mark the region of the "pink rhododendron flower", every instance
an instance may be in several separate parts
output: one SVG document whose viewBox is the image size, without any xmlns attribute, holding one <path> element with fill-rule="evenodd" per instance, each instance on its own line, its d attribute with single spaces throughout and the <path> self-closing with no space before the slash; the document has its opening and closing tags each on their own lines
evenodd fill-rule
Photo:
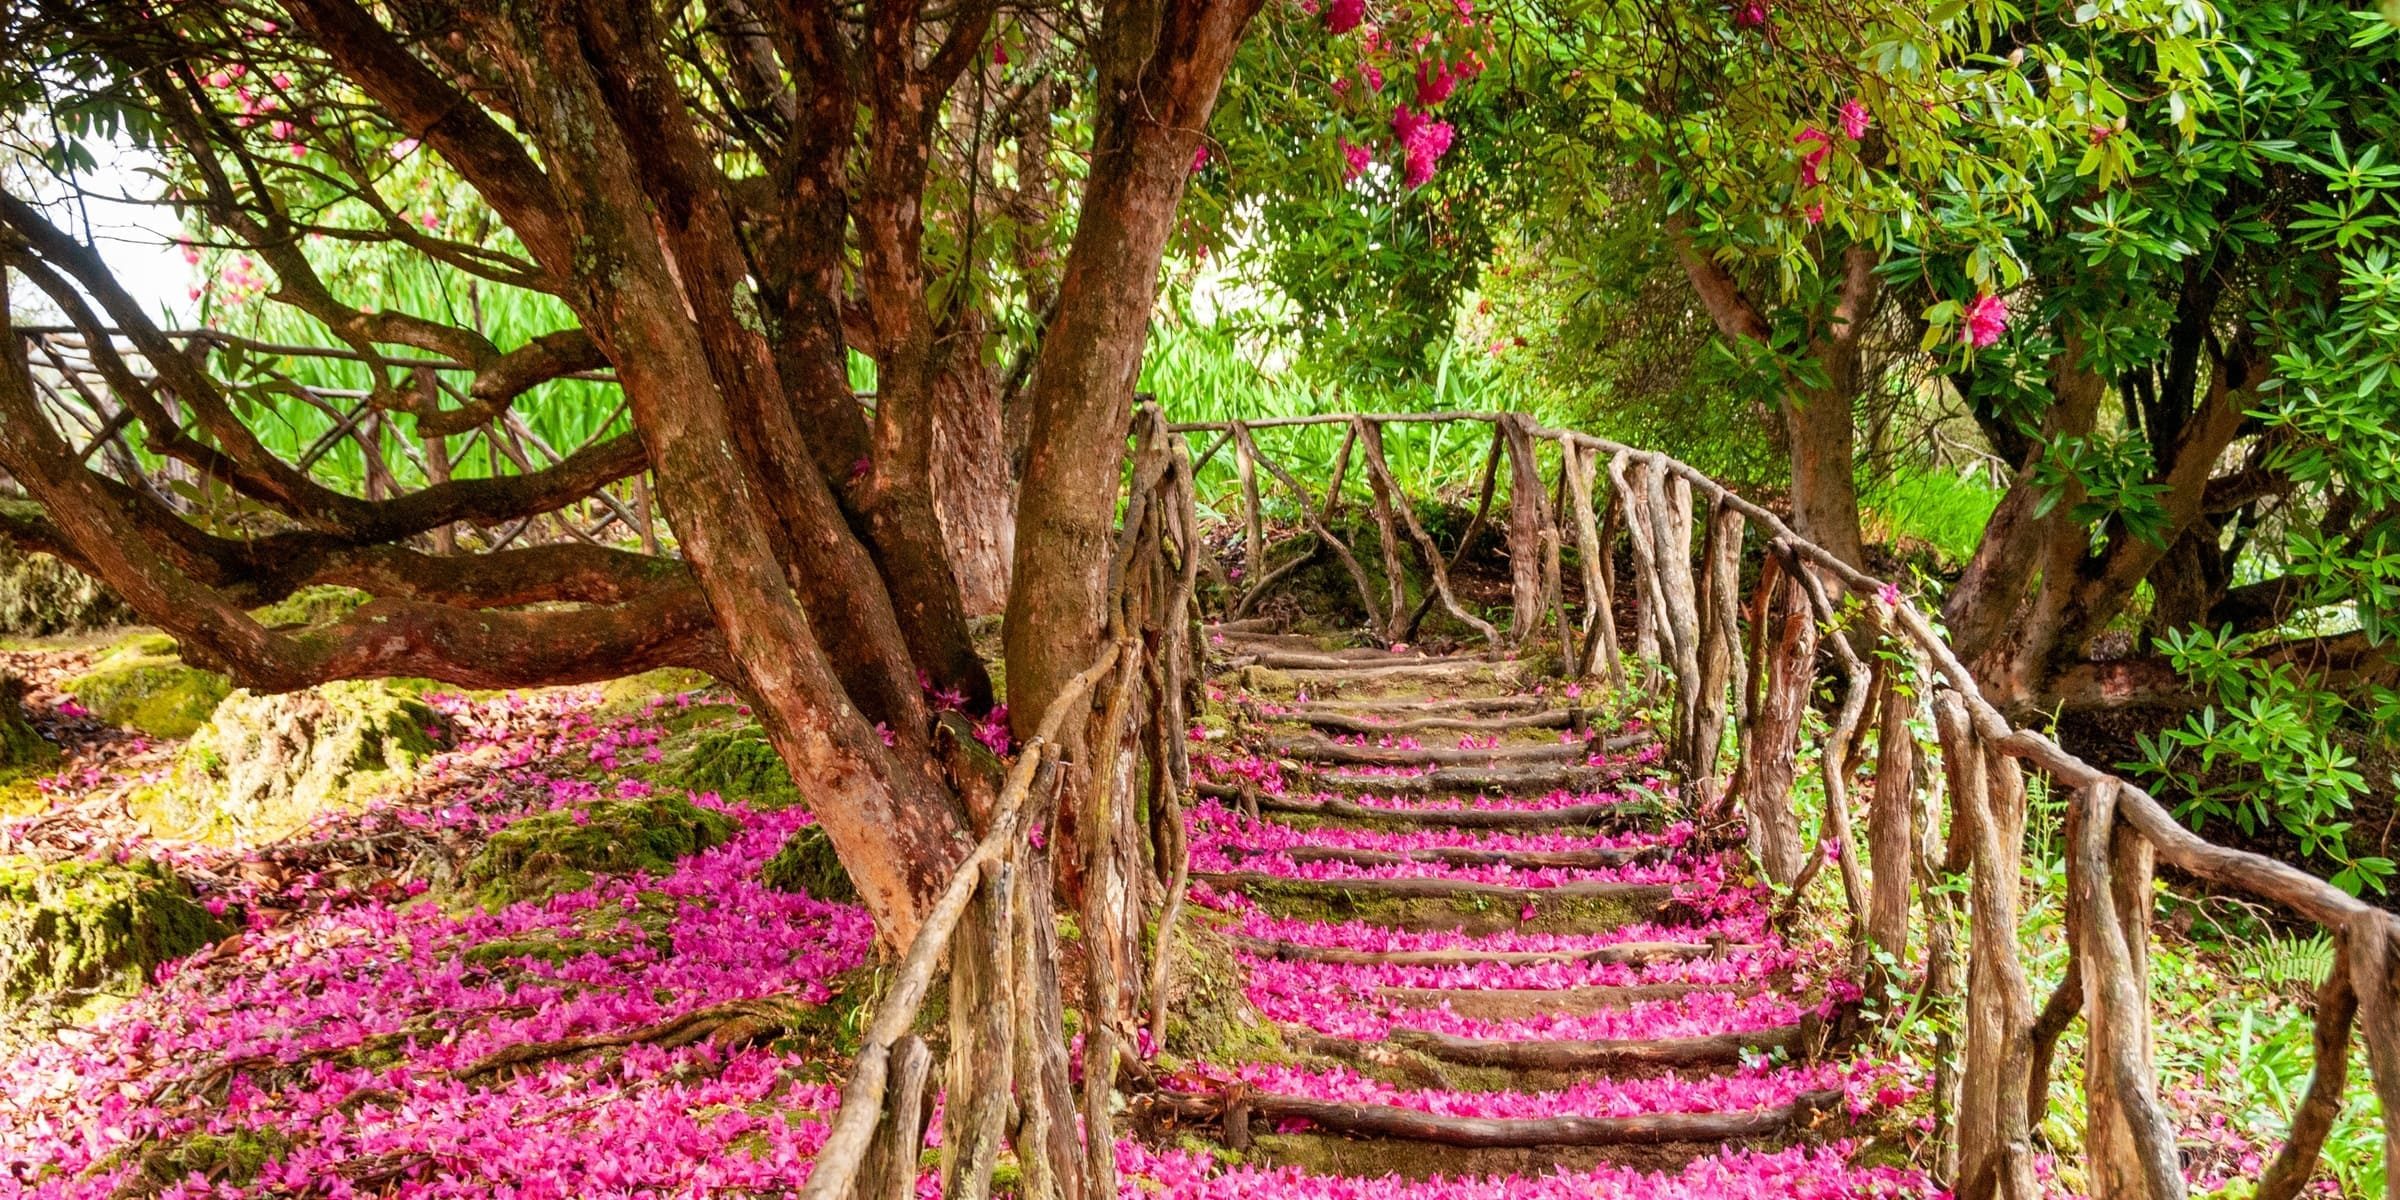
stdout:
<svg viewBox="0 0 2400 1200">
<path fill-rule="evenodd" d="M 1391 124 L 1404 157 L 1404 185 L 1411 189 L 1420 187 L 1430 180 L 1440 159 L 1451 145 L 1455 130 L 1449 123 L 1432 119 L 1403 104 L 1394 111 Z"/>
<path fill-rule="evenodd" d="M 1343 178 L 1345 182 L 1356 179 L 1365 169 L 1371 160 L 1371 152 L 1364 146 L 1344 139 L 1340 144 L 1345 163 Z M 1222 641 L 1221 634 L 1217 640 Z"/>
<path fill-rule="evenodd" d="M 1364 23 L 1366 12 L 1365 0 L 1331 0 L 1323 10 L 1324 25 L 1329 33 L 1339 35 L 1347 33 Z"/>
<path fill-rule="evenodd" d="M 1853 97 L 1845 101 L 1841 107 L 1839 117 L 1842 130 L 1848 138 L 1855 141 L 1863 137 L 1870 125 L 1869 113 L 1863 104 Z"/>
<path fill-rule="evenodd" d="M 1427 59 L 1418 63 L 1416 99 L 1419 105 L 1428 108 L 1438 105 L 1451 96 L 1460 80 L 1449 64 Z"/>
<path fill-rule="evenodd" d="M 1811 124 L 1795 136 L 1795 145 L 1801 149 L 1800 170 L 1801 187 L 1815 187 L 1823 181 L 1822 167 L 1831 149 L 1831 138 L 1822 130 Z"/>
<path fill-rule="evenodd" d="M 1210 160 L 1210 148 L 1205 144 L 1201 144 L 1195 148 L 1194 156 L 1190 168 L 1191 172 L 1196 173 L 1202 170 Z"/>
<path fill-rule="evenodd" d="M 1769 20 L 1770 11 L 1766 0 L 1737 0 L 1733 13 L 1735 22 L 1738 27 L 1753 28 L 1764 26 Z"/>
<path fill-rule="evenodd" d="M 1985 290 L 1966 306 L 1962 339 L 1975 349 L 1982 349 L 1995 343 L 2006 329 L 2009 313 L 2004 301 L 1994 293 Z"/>
</svg>

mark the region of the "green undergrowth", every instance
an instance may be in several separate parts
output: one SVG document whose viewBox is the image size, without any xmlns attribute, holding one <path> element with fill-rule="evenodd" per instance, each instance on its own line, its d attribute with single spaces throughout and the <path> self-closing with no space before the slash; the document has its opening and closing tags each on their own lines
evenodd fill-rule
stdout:
<svg viewBox="0 0 2400 1200">
<path fill-rule="evenodd" d="M 297 590 L 282 600 L 253 610 L 251 614 L 258 622 L 271 628 L 320 625 L 338 621 L 370 600 L 368 593 L 356 589 L 327 585 L 314 585 Z"/>
<path fill-rule="evenodd" d="M 1188 912 L 1172 942 L 1174 966 L 1170 973 L 1171 1000 L 1161 1042 L 1161 1052 L 1175 1058 L 1211 1062 L 1230 1067 L 1246 1062 L 1299 1063 L 1304 1057 L 1287 1043 L 1275 1025 L 1257 1012 L 1244 993 L 1248 973 L 1236 958 L 1230 943 L 1205 912 Z"/>
<path fill-rule="evenodd" d="M 131 1196 L 146 1195 L 195 1176 L 215 1183 L 240 1187 L 253 1183 L 265 1165 L 286 1153 L 291 1147 L 289 1137 L 271 1130 L 242 1130 L 227 1134 L 195 1133 L 147 1144 L 138 1149 L 137 1170 L 119 1186 L 118 1195 Z M 105 1170 L 122 1165 L 122 1159 L 114 1156 L 100 1165 Z"/>
<path fill-rule="evenodd" d="M 165 868 L 145 858 L 121 865 L 78 861 L 49 862 L 26 856 L 0 856 L 0 996 L 14 1002 L 65 995 L 124 996 L 141 989 L 159 964 L 191 953 L 216 941 L 226 929 L 197 902 L 188 886 Z"/>
<path fill-rule="evenodd" d="M 669 667 L 657 669 L 608 681 L 600 686 L 601 699 L 600 712 L 604 715 L 615 716 L 639 713 L 665 699 L 684 693 L 699 692 L 713 686 L 715 681 L 706 673 L 690 669 Z"/>
<path fill-rule="evenodd" d="M 486 909 L 588 887 L 596 875 L 641 872 L 662 877 L 683 857 L 724 843 L 735 829 L 731 820 L 675 794 L 661 793 L 637 799 L 603 800 L 526 817 L 498 831 L 462 871 L 460 886 Z"/>
<path fill-rule="evenodd" d="M 785 765 L 764 734 L 754 723 L 744 722 L 733 727 L 708 731 L 698 737 L 683 765 L 680 783 L 691 791 L 714 792 L 729 800 L 737 800 L 764 808 L 783 808 L 799 802 L 800 795 Z"/>
</svg>

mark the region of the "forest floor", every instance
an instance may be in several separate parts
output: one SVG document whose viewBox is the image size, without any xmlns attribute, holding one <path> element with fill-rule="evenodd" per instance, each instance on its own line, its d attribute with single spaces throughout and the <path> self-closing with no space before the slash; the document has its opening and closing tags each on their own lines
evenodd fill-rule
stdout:
<svg viewBox="0 0 2400 1200">
<path fill-rule="evenodd" d="M 187 747 L 101 722 L 61 689 L 102 654 L 104 638 L 0 654 L 0 669 L 28 677 L 34 725 L 67 753 L 0 828 L 0 845 L 65 877 L 70 865 L 154 862 L 209 925 L 202 944 L 148 973 L 0 1009 L 0 1197 L 499 1197 L 786 1196 L 805 1175 L 878 980 L 867 916 L 808 866 L 823 843 L 738 702 L 670 677 L 529 694 L 425 695 L 434 752 L 399 786 L 261 845 L 168 836 L 145 822 L 142 796 L 174 779 Z M 1192 735 L 1201 794 L 1189 811 L 1194 876 L 1178 991 L 1157 1056 L 1119 1131 L 1126 1196 L 1178 1200 L 1497 1200 L 1931 1196 L 1932 1081 L 1910 1045 L 1848 1036 L 1857 988 L 1821 910 L 1783 904 L 1747 877 L 1737 831 L 1698 825 L 1659 773 L 1630 702 L 1538 685 L 1512 663 L 1342 650 L 1304 639 L 1219 635 L 1210 705 Z M 2245 1108 L 2213 1074 L 2199 1099 L 2178 1090 L 2196 1161 L 2238 1180 Z"/>
</svg>

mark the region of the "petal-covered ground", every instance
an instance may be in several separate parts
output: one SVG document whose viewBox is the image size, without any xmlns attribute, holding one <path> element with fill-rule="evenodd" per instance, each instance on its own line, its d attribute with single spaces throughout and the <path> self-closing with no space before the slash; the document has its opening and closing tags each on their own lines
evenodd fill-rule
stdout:
<svg viewBox="0 0 2400 1200">
<path fill-rule="evenodd" d="M 354 1196 L 565 1198 L 775 1194 L 803 1178 L 836 1099 L 819 1059 L 719 1034 L 760 1013 L 802 1025 L 832 999 L 840 976 L 866 961 L 873 932 L 864 910 L 766 886 L 761 868 L 809 818 L 798 809 L 758 810 L 704 793 L 692 799 L 733 822 L 733 835 L 658 874 L 613 875 L 490 911 L 436 903 L 419 880 L 357 888 L 310 875 L 262 888 L 264 859 L 163 844 L 145 849 L 184 864 L 211 910 L 246 919 L 247 931 L 163 972 L 156 985 L 128 1004 L 6 1063 L 0 1096 L 0 1197 Z M 454 742 L 414 793 L 362 815 L 336 818 L 309 832 L 319 842 L 482 835 L 530 814 L 560 809 L 580 824 L 593 804 L 649 791 L 617 768 L 657 758 L 662 714 L 601 718 L 593 694 L 442 702 Z"/>
</svg>

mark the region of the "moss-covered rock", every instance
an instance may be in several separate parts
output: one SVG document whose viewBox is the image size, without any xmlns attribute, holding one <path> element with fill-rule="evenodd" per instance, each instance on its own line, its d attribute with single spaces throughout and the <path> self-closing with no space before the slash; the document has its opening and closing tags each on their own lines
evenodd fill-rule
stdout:
<svg viewBox="0 0 2400 1200">
<path fill-rule="evenodd" d="M 654 700 L 704 689 L 714 685 L 714 679 L 703 671 L 668 667 L 611 680 L 601 686 L 601 711 L 609 716 L 637 713 Z"/>
<path fill-rule="evenodd" d="M 269 627 L 303 626 L 323 624 L 338 620 L 372 599 L 367 593 L 356 589 L 327 585 L 303 587 L 281 600 L 251 611 L 252 618 Z"/>
<path fill-rule="evenodd" d="M 596 874 L 667 873 L 679 859 L 723 843 L 735 830 L 732 821 L 720 813 L 699 807 L 680 796 L 662 793 L 639 799 L 604 801 L 530 816 L 499 830 L 467 866 L 461 878 L 477 902 L 489 908 L 586 887 Z"/>
<path fill-rule="evenodd" d="M 729 800 L 740 800 L 760 808 L 782 808 L 798 803 L 801 797 L 786 767 L 761 730 L 752 725 L 709 732 L 699 739 L 677 781 L 693 792 L 714 792 Z"/>
<path fill-rule="evenodd" d="M 284 695 L 257 695 L 244 690 L 230 694 L 184 747 L 169 781 L 141 797 L 136 807 L 159 832 L 255 844 L 283 837 L 329 809 L 354 808 L 375 793 L 412 774 L 436 747 L 428 732 L 441 718 L 410 690 L 375 681 L 338 682 Z"/>
<path fill-rule="evenodd" d="M 132 637 L 116 644 L 86 673 L 69 681 L 65 689 L 82 705 L 100 719 L 160 737 L 179 738 L 190 736 L 234 689 L 226 677 L 189 666 L 178 657 L 174 640 L 162 634 L 150 633 Z"/>
<path fill-rule="evenodd" d="M 780 891 L 802 893 L 820 900 L 850 902 L 858 899 L 856 888 L 834 851 L 830 838 L 819 826 L 811 825 L 796 831 L 762 869 L 762 878 L 766 885 Z"/>
<path fill-rule="evenodd" d="M 57 749 L 45 740 L 27 719 L 23 710 L 24 683 L 14 676 L 0 675 L 0 781 L 29 770 L 46 767 L 57 758 Z"/>
<path fill-rule="evenodd" d="M 51 863 L 24 856 L 0 856 L 0 995 L 14 1000 L 85 988 L 129 995 L 143 985 L 159 964 L 194 952 L 216 941 L 226 931 L 195 899 L 186 883 L 148 859 L 120 865 L 80 862 Z"/>
<path fill-rule="evenodd" d="M 47 554 L 20 552 L 12 543 L 0 539 L 0 633 L 34 636 L 73 632 L 127 623 L 135 619 L 131 611 L 103 584 Z"/>
</svg>

